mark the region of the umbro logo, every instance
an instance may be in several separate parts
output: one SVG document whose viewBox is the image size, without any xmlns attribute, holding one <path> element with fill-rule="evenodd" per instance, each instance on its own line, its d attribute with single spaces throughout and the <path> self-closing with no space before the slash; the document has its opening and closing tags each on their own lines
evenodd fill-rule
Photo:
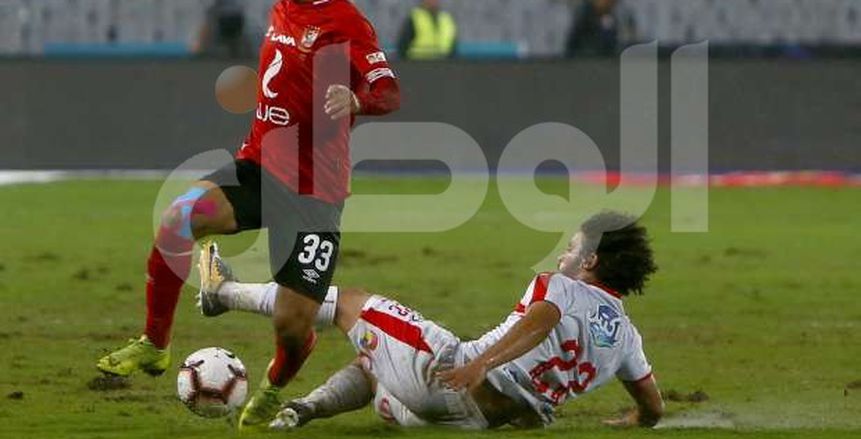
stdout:
<svg viewBox="0 0 861 439">
<path fill-rule="evenodd" d="M 320 279 L 320 275 L 316 270 L 310 269 L 305 269 L 303 270 L 304 276 L 303 274 L 303 279 L 310 283 L 315 284 L 316 284 L 319 279 Z"/>
</svg>

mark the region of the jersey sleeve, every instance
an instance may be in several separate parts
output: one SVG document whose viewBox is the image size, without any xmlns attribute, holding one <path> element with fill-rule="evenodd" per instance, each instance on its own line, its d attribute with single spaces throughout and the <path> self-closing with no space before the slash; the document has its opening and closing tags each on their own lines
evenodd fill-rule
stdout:
<svg viewBox="0 0 861 439">
<path fill-rule="evenodd" d="M 386 78 L 396 79 L 396 76 L 388 61 L 386 54 L 379 46 L 378 39 L 375 30 L 368 21 L 363 19 L 356 27 L 352 33 L 350 40 L 350 60 L 352 65 L 361 75 L 366 83 L 371 84 L 381 79 Z"/>
<path fill-rule="evenodd" d="M 542 301 L 548 302 L 559 308 L 560 314 L 564 314 L 573 307 L 573 299 L 572 295 L 567 293 L 562 275 L 551 273 L 541 273 L 532 280 L 523 297 L 516 307 L 517 312 L 524 313 L 531 304 Z"/>
<path fill-rule="evenodd" d="M 617 378 L 623 381 L 630 382 L 636 382 L 647 378 L 652 375 L 652 368 L 647 359 L 643 348 L 641 335 L 632 327 L 632 336 L 626 347 L 624 357 L 616 374 Z"/>
</svg>

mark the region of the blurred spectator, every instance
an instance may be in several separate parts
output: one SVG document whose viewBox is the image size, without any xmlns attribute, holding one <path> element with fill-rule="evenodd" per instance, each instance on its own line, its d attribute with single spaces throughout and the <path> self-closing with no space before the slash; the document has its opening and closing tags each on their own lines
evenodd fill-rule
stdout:
<svg viewBox="0 0 861 439">
<path fill-rule="evenodd" d="M 404 24 L 398 42 L 398 52 L 401 58 L 417 60 L 426 60 L 452 58 L 456 53 L 458 31 L 456 22 L 451 14 L 441 9 L 440 0 L 422 0 L 420 4 L 414 8 Z"/>
<path fill-rule="evenodd" d="M 619 21 L 615 13 L 617 0 L 585 0 L 580 7 L 575 10 L 573 24 L 566 43 L 566 57 L 593 56 L 611 56 L 616 54 L 617 50 L 620 28 Z"/>
<path fill-rule="evenodd" d="M 207 9 L 204 21 L 193 49 L 196 54 L 219 57 L 242 58 L 249 58 L 255 55 L 254 45 L 249 37 L 249 27 L 246 21 L 245 13 L 240 0 L 216 0 L 214 4 Z"/>
</svg>

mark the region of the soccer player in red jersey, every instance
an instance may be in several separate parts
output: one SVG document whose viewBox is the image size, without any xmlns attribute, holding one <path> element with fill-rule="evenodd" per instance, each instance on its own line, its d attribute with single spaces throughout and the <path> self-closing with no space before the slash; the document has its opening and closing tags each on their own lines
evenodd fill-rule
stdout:
<svg viewBox="0 0 861 439">
<path fill-rule="evenodd" d="M 374 28 L 350 0 L 280 0 L 272 7 L 270 27 L 261 46 L 257 113 L 249 134 L 233 163 L 203 178 L 169 207 L 163 216 L 148 263 L 146 328 L 143 335 L 131 344 L 100 359 L 96 367 L 105 373 L 124 376 L 140 371 L 159 376 L 170 364 L 169 346 L 171 325 L 181 288 L 189 273 L 194 240 L 217 234 L 232 234 L 248 230 L 268 228 L 271 269 L 279 288 L 273 320 L 276 336 L 276 352 L 260 389 L 251 398 L 240 418 L 240 427 L 268 422 L 279 407 L 277 392 L 293 378 L 314 347 L 313 320 L 326 297 L 338 257 L 340 219 L 344 200 L 349 194 L 350 171 L 349 142 L 351 128 L 356 115 L 386 115 L 400 107 L 399 83 L 378 43 Z"/>
</svg>

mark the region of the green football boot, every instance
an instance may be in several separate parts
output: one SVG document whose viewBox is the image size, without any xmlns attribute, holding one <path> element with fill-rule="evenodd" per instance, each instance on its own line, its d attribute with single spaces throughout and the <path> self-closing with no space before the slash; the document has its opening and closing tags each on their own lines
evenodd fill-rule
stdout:
<svg viewBox="0 0 861 439">
<path fill-rule="evenodd" d="M 270 422 L 274 420 L 276 416 L 281 409 L 281 402 L 279 396 L 280 388 L 269 383 L 268 377 L 264 377 L 259 387 L 251 397 L 241 412 L 238 423 L 239 430 L 262 428 L 267 428 Z"/>
<path fill-rule="evenodd" d="M 99 360 L 96 366 L 102 373 L 125 377 L 129 376 L 136 372 L 141 371 L 153 376 L 161 376 L 170 365 L 170 348 L 159 349 L 149 341 L 149 339 L 144 335 L 136 340 L 131 338 L 129 345 L 107 355 Z"/>
</svg>

